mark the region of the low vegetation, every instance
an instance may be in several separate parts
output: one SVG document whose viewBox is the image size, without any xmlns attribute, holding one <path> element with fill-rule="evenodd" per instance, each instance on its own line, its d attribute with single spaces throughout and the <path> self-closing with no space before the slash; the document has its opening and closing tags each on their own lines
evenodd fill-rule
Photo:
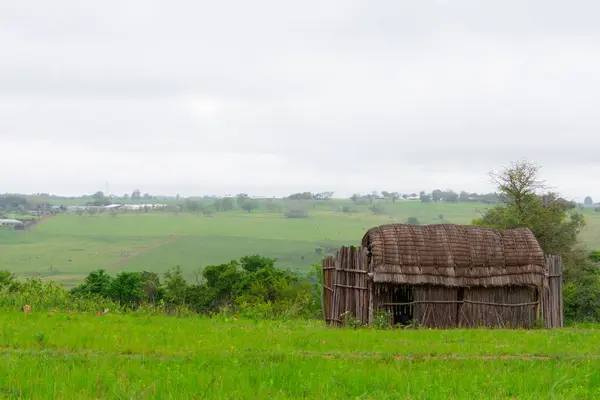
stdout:
<svg viewBox="0 0 600 400">
<path fill-rule="evenodd" d="M 20 282 L 12 274 L 0 270 L 0 307 L 21 308 L 25 303 L 39 309 L 56 309 L 66 311 L 77 311 L 98 312 L 107 308 L 122 312 L 144 310 L 168 314 L 195 313 L 205 315 L 212 315 L 219 312 L 229 312 L 252 318 L 266 319 L 287 318 L 316 318 L 320 312 L 320 286 L 315 272 L 304 275 L 275 268 L 275 260 L 254 255 L 243 257 L 225 264 L 206 267 L 199 276 L 195 284 L 189 284 L 184 278 L 179 268 L 175 268 L 164 274 L 162 282 L 158 274 L 146 271 L 138 272 L 122 272 L 113 277 L 102 270 L 91 272 L 82 284 L 68 291 L 51 281 L 47 282 L 35 278 Z"/>
</svg>

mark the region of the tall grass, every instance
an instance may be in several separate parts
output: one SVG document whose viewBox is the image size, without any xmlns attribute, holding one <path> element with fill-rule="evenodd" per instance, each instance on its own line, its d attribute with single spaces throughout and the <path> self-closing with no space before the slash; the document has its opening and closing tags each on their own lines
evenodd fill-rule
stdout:
<svg viewBox="0 0 600 400">
<path fill-rule="evenodd" d="M 315 321 L 255 321 L 227 316 L 178 318 L 157 316 L 67 314 L 39 312 L 29 313 L 0 311 L 0 398 L 143 398 L 148 399 L 179 398 L 380 398 L 384 399 L 509 398 L 597 398 L 600 394 L 600 331 L 597 327 L 556 331 L 464 330 L 377 331 L 369 329 L 350 330 L 330 329 Z"/>
</svg>

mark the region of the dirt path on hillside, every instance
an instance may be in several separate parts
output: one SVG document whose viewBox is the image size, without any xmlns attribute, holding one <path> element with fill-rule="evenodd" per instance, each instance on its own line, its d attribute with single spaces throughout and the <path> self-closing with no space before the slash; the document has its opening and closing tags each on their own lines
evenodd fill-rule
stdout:
<svg viewBox="0 0 600 400">
<path fill-rule="evenodd" d="M 26 229 L 20 232 L 25 232 L 28 230 L 33 229 L 37 229 L 38 226 L 50 220 L 54 216 L 47 216 L 43 217 L 30 224 L 26 225 Z"/>
<path fill-rule="evenodd" d="M 36 222 L 33 226 L 36 227 L 46 222 L 52 218 L 52 216 L 45 216 Z"/>
<path fill-rule="evenodd" d="M 132 253 L 122 258 L 116 263 L 108 267 L 106 271 L 110 271 L 115 269 L 122 265 L 131 259 L 145 252 L 150 251 L 162 246 L 180 239 L 181 236 L 174 236 L 164 241 L 153 244 L 149 246 L 143 247 Z"/>
</svg>

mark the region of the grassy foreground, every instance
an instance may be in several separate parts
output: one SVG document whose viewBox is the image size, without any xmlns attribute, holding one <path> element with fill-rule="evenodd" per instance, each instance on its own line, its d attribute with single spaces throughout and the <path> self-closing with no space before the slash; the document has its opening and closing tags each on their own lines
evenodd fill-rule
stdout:
<svg viewBox="0 0 600 400">
<path fill-rule="evenodd" d="M 0 311 L 0 398 L 91 398 L 378 398 L 442 399 L 448 398 L 598 398 L 600 394 L 600 329 L 576 328 L 553 331 L 484 330 L 416 331 L 335 330 L 326 328 L 317 321 L 251 321 L 220 317 L 216 318 L 66 314 L 37 312 L 30 314 Z"/>
</svg>

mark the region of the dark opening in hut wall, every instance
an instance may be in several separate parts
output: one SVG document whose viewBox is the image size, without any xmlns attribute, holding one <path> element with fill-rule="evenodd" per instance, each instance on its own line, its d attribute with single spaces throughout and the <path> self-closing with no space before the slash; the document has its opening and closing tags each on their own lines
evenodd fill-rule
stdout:
<svg viewBox="0 0 600 400">
<path fill-rule="evenodd" d="M 398 285 L 374 284 L 374 308 L 379 311 L 385 311 L 389 313 L 390 317 L 390 324 L 394 325 L 399 324 L 404 325 L 408 325 L 412 323 L 413 319 L 414 288 L 409 285 Z"/>
<path fill-rule="evenodd" d="M 414 302 L 414 288 L 408 285 L 392 287 L 392 303 L 400 303 L 400 305 L 392 306 L 391 312 L 393 324 L 398 324 L 407 325 L 412 322 L 414 314 L 413 305 L 409 303 Z"/>
</svg>

